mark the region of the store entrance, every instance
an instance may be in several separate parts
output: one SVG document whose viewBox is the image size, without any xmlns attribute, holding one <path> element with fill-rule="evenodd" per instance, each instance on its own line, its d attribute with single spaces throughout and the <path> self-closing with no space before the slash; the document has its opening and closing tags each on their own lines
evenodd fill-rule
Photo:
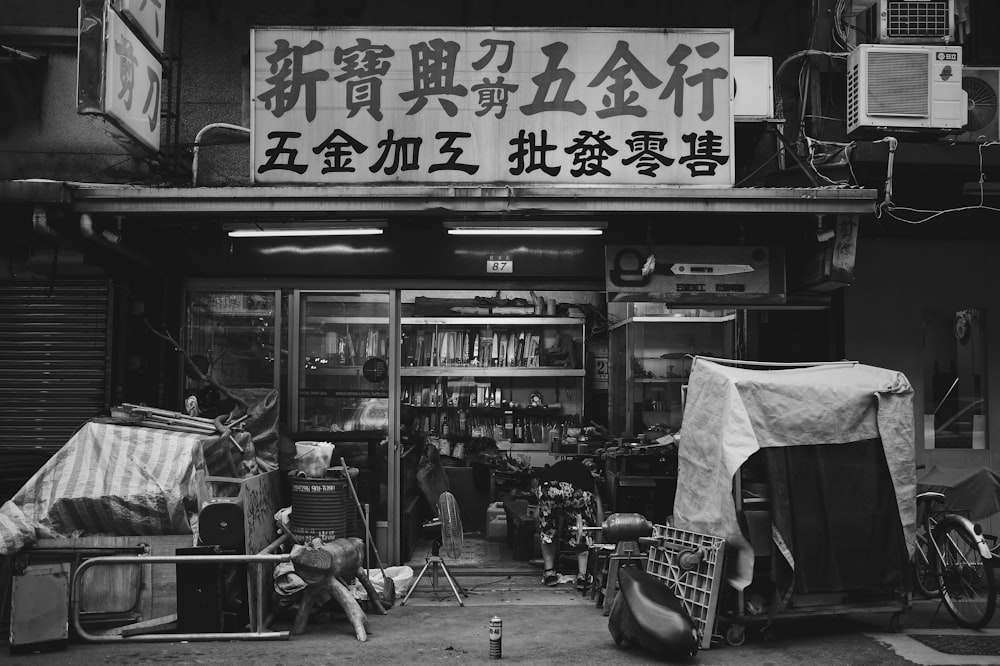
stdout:
<svg viewBox="0 0 1000 666">
<path fill-rule="evenodd" d="M 603 311 L 601 291 L 531 291 L 401 290 L 400 295 L 400 356 L 399 401 L 400 436 L 399 535 L 401 561 L 419 572 L 441 538 L 439 553 L 448 567 L 484 574 L 541 574 L 541 556 L 535 522 L 537 471 L 569 455 L 564 442 L 592 419 L 606 420 L 606 399 L 596 399 L 587 382 L 588 344 L 593 343 L 594 316 Z M 461 544 L 456 549 L 447 511 L 439 506 L 442 492 L 451 493 L 461 527 Z M 443 521 L 440 527 L 425 524 L 436 517 Z"/>
</svg>

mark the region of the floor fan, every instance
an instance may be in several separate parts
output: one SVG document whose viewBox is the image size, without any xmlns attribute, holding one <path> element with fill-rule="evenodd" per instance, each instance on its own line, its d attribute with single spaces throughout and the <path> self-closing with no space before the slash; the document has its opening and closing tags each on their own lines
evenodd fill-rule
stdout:
<svg viewBox="0 0 1000 666">
<path fill-rule="evenodd" d="M 430 532 L 434 538 L 430 554 L 426 556 L 424 566 L 414 580 L 400 606 L 404 605 L 427 571 L 431 569 L 433 589 L 437 590 L 438 572 L 440 570 L 448 581 L 460 605 L 464 606 L 463 596 L 469 596 L 450 572 L 441 554 L 442 548 L 449 559 L 457 559 L 461 556 L 464 545 L 463 529 L 457 501 L 451 493 L 446 491 L 440 494 L 437 507 L 438 517 L 422 525 L 426 533 Z"/>
</svg>

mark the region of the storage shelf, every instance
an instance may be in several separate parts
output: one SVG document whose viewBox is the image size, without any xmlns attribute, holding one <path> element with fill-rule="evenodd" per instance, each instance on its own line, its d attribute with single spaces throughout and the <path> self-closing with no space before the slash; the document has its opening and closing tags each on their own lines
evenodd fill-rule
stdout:
<svg viewBox="0 0 1000 666">
<path fill-rule="evenodd" d="M 483 406 L 471 406 L 463 407 L 452 405 L 425 405 L 410 403 L 401 403 L 402 406 L 418 409 L 463 410 L 471 414 L 484 413 L 502 413 L 506 411 L 512 411 L 524 414 L 553 415 L 551 414 L 561 412 L 562 406 L 530 407 L 494 406 L 495 407 Z"/>
<path fill-rule="evenodd" d="M 310 315 L 305 318 L 305 328 L 308 329 L 311 325 L 321 324 L 348 325 L 377 325 L 388 326 L 389 320 L 387 317 L 364 317 L 320 316 Z"/>
<path fill-rule="evenodd" d="M 495 315 L 491 316 L 417 317 L 401 317 L 401 325 L 500 325 L 504 326 L 513 325 L 529 326 L 536 325 L 567 325 L 578 326 L 584 322 L 584 318 L 535 316 L 518 315 L 514 316 Z"/>
<path fill-rule="evenodd" d="M 306 376 L 313 375 L 352 376 L 360 375 L 362 371 L 362 366 L 338 366 L 336 367 L 325 367 L 314 369 L 304 369 L 302 373 Z"/>
<path fill-rule="evenodd" d="M 439 366 L 413 366 L 400 368 L 401 377 L 461 377 L 465 376 L 482 377 L 585 377 L 586 369 L 557 368 L 495 367 Z"/>
<path fill-rule="evenodd" d="M 662 316 L 646 315 L 648 316 L 635 316 L 623 319 L 614 323 L 610 328 L 614 329 L 630 324 L 675 324 L 698 323 L 721 323 L 735 320 L 736 315 L 734 314 L 715 317 L 700 317 Z"/>
<path fill-rule="evenodd" d="M 671 383 L 684 383 L 688 381 L 688 378 L 681 378 L 635 378 L 631 381 L 635 383 L 650 383 L 654 384 Z"/>
</svg>

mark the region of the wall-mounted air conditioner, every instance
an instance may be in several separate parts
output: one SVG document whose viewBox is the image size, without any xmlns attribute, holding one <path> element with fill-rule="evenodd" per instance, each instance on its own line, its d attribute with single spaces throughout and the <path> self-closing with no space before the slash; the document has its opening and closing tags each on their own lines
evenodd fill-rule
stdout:
<svg viewBox="0 0 1000 666">
<path fill-rule="evenodd" d="M 962 132 L 954 137 L 954 142 L 965 143 L 980 143 L 1000 140 L 1000 115 L 998 115 L 998 91 L 1000 91 L 1000 68 L 972 67 L 964 67 L 962 78 L 962 85 L 967 95 L 968 123 L 962 127 Z"/>
<path fill-rule="evenodd" d="M 871 42 L 886 44 L 952 44 L 955 39 L 955 0 L 878 0 L 866 13 L 866 27 Z"/>
<path fill-rule="evenodd" d="M 962 48 L 957 46 L 862 44 L 848 56 L 847 83 L 847 135 L 856 135 L 898 131 L 904 132 L 947 133 L 956 134 L 967 122 L 967 95 L 962 86 Z"/>
</svg>

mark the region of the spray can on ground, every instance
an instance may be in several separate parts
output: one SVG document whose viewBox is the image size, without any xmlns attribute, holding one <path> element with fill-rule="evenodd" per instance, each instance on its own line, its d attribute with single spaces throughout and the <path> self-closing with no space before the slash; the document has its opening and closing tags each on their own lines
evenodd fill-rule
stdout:
<svg viewBox="0 0 1000 666">
<path fill-rule="evenodd" d="M 502 659 L 502 621 L 497 615 L 491 618 L 489 625 L 489 655 L 490 659 Z"/>
</svg>

